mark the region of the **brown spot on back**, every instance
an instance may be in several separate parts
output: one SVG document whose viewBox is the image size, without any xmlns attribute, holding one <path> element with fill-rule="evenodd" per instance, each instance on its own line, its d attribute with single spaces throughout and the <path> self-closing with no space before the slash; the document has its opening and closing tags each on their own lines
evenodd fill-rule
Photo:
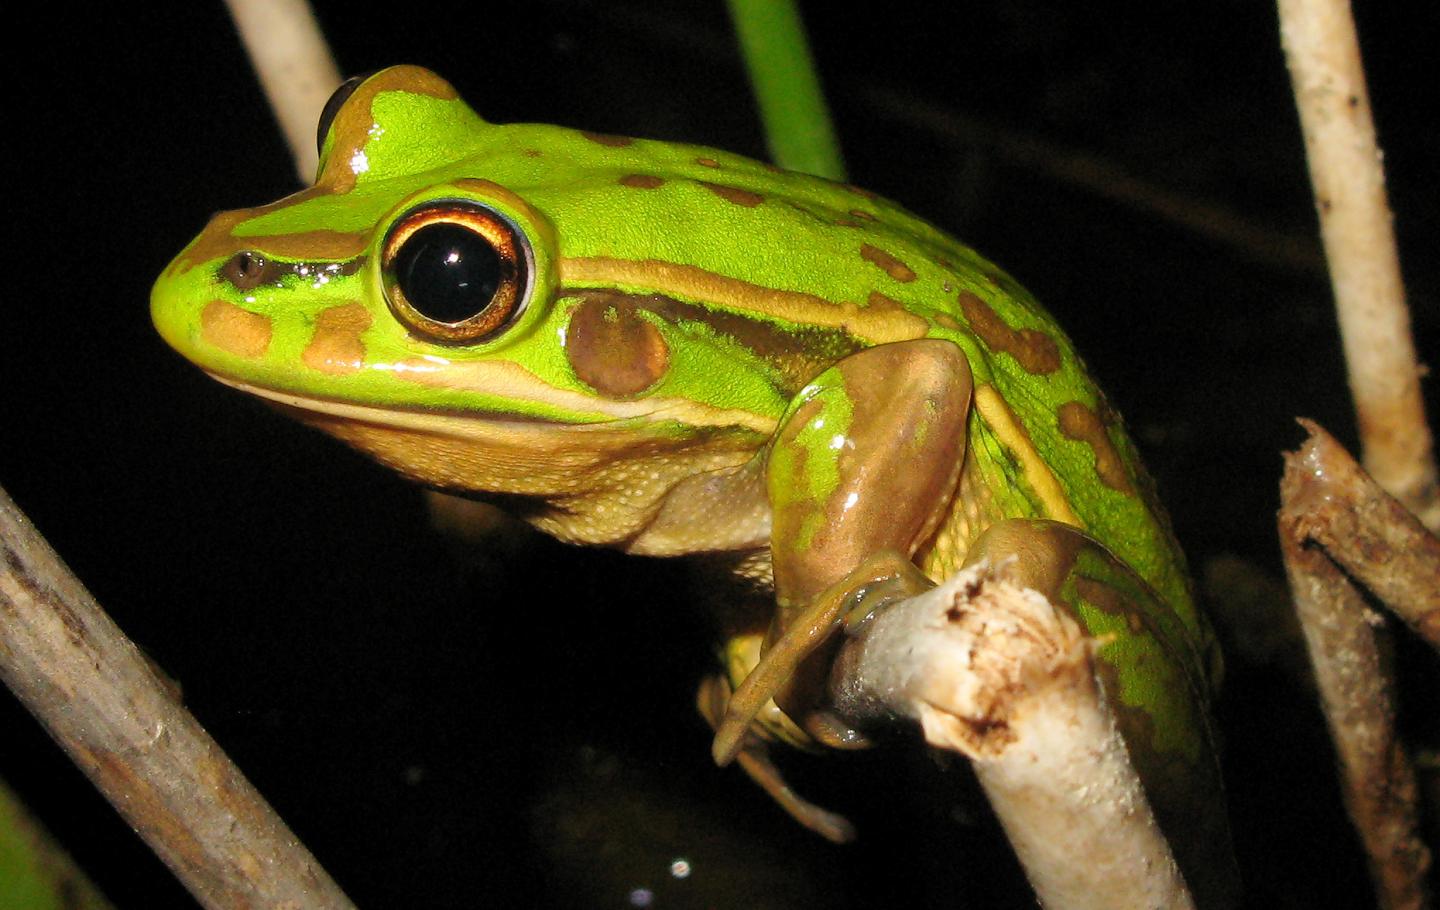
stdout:
<svg viewBox="0 0 1440 910">
<path fill-rule="evenodd" d="M 1094 454 L 1096 471 L 1102 482 L 1109 488 L 1132 496 L 1135 491 L 1123 461 L 1109 438 L 1106 427 L 1098 413 L 1079 401 L 1069 401 L 1058 408 L 1059 427 L 1063 435 L 1072 440 L 1082 442 L 1090 446 Z"/>
<path fill-rule="evenodd" d="M 741 188 L 701 181 L 702 185 L 717 196 L 731 203 L 739 206 L 753 208 L 764 202 L 764 196 Z"/>
<path fill-rule="evenodd" d="M 861 257 L 875 265 L 887 273 L 892 279 L 904 283 L 913 282 L 916 276 L 915 272 L 903 262 L 886 251 L 867 243 L 862 246 L 860 252 Z"/>
<path fill-rule="evenodd" d="M 719 162 L 713 158 L 705 157 L 696 157 L 695 163 L 708 168 L 719 168 L 720 166 Z"/>
<path fill-rule="evenodd" d="M 368 310 L 358 302 L 327 308 L 319 313 L 316 319 L 316 327 L 311 341 L 302 354 L 302 361 L 311 368 L 329 374 L 340 374 L 358 371 L 363 365 L 366 350 L 360 336 L 371 324 L 372 318 Z"/>
<path fill-rule="evenodd" d="M 1062 361 L 1058 346 L 1050 336 L 1041 331 L 1028 328 L 1017 331 L 1007 323 L 986 303 L 973 293 L 966 291 L 959 294 L 958 299 L 962 312 L 970 327 L 991 349 L 1011 354 L 1024 370 L 1033 374 L 1047 374 L 1059 369 Z"/>
<path fill-rule="evenodd" d="M 267 352 L 272 334 L 271 320 L 264 315 L 246 310 L 222 300 L 213 300 L 205 306 L 201 314 L 201 334 L 203 339 L 218 348 L 239 357 L 256 360 Z"/>
<path fill-rule="evenodd" d="M 860 220 L 870 222 L 874 222 L 878 220 L 873 214 L 859 209 L 849 209 L 849 215 Z"/>
<path fill-rule="evenodd" d="M 945 328 L 953 330 L 959 330 L 963 329 L 962 324 L 956 319 L 948 313 L 937 313 L 934 318 L 937 324 Z"/>
<path fill-rule="evenodd" d="M 654 189 L 664 185 L 664 179 L 657 176 L 642 174 L 627 174 L 619 179 L 618 183 L 623 186 L 640 189 Z"/>
<path fill-rule="evenodd" d="M 543 153 L 541 150 L 532 148 L 526 148 L 523 153 L 527 158 L 538 158 L 543 157 Z"/>
<path fill-rule="evenodd" d="M 589 131 L 581 131 L 581 136 L 590 141 L 605 146 L 615 148 L 623 148 L 632 145 L 634 141 L 633 138 Z"/>
<path fill-rule="evenodd" d="M 640 315 L 641 309 L 632 298 L 622 295 L 597 292 L 588 294 L 572 312 L 566 337 L 566 354 L 578 378 L 601 394 L 615 398 L 624 398 L 638 395 L 651 387 L 663 377 L 668 369 L 669 354 L 666 342 L 658 328 Z"/>
</svg>

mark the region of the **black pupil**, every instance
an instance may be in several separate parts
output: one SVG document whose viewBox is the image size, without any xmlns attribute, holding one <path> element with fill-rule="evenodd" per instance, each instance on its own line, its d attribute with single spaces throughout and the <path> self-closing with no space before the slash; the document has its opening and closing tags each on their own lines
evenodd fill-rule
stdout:
<svg viewBox="0 0 1440 910">
<path fill-rule="evenodd" d="M 412 307 L 427 318 L 444 323 L 458 323 L 482 312 L 495 296 L 501 281 L 501 259 L 487 240 L 469 229 L 451 224 L 436 224 L 420 228 L 404 242 L 394 259 L 393 272 L 398 286 Z"/>
</svg>

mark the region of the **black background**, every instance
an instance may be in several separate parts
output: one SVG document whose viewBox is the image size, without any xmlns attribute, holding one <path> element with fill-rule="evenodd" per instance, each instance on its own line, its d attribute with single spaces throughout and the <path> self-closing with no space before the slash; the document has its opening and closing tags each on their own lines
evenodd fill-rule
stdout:
<svg viewBox="0 0 1440 910">
<path fill-rule="evenodd" d="M 710 660 L 704 622 L 688 601 L 683 567 L 523 540 L 463 566 L 429 528 L 417 493 L 370 463 L 206 379 L 163 346 L 148 324 L 148 285 L 213 210 L 269 201 L 296 189 L 288 157 L 222 8 L 206 1 L 94 13 L 55 3 L 10 33 L 4 151 L 9 201 L 0 345 L 0 480 L 127 631 L 183 687 L 187 703 L 361 906 L 627 907 L 631 888 L 653 888 L 657 907 L 1030 906 L 1027 887 L 962 768 L 942 776 L 919 750 L 787 761 L 802 791 L 854 817 L 863 839 L 851 848 L 831 848 L 791 824 L 736 772 L 709 766 L 706 731 L 691 709 L 693 685 Z M 843 13 L 821 2 L 804 5 L 854 181 L 894 198 L 974 244 L 1030 286 L 1070 331 L 1136 434 L 1198 573 L 1226 553 L 1279 577 L 1273 522 L 1281 452 L 1301 438 L 1292 416 L 1315 416 L 1352 445 L 1355 437 L 1272 6 L 1236 0 L 1206 4 L 940 4 L 895 0 Z M 490 120 L 548 120 L 597 130 L 698 142 L 763 156 L 754 115 L 720 3 L 554 2 L 519 5 L 409 2 L 380 13 L 324 2 L 318 10 L 346 73 L 409 61 L 439 70 Z M 1308 696 L 1276 665 L 1235 654 L 1220 709 L 1238 849 L 1256 907 L 1366 906 L 1363 863 L 1340 814 L 1322 727 Z M 1437 159 L 1434 6 L 1364 3 L 1361 25 L 1422 358 L 1437 347 Z M 188 906 L 189 899 L 8 694 L 0 698 L 0 770 L 121 907 Z M 1156 198 L 1180 198 L 1187 214 L 1218 206 L 1290 252 L 1209 236 L 1159 212 Z M 1118 198 L 1128 184 L 1060 175 L 1081 156 L 1138 181 L 1145 204 Z M 1407 692 L 1435 691 L 1434 661 L 1403 645 Z M 1434 719 L 1413 717 L 1414 736 L 1435 743 Z M 966 118 L 969 139 L 947 131 L 945 117 Z M 667 872 L 678 856 L 695 868 L 683 881 Z"/>
</svg>

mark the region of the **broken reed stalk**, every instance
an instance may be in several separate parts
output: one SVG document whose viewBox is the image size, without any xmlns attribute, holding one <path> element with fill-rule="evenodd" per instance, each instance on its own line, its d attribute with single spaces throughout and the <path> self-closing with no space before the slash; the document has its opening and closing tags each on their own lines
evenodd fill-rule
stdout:
<svg viewBox="0 0 1440 910">
<path fill-rule="evenodd" d="M 1346 804 L 1366 851 L 1378 905 L 1385 910 L 1416 910 L 1428 906 L 1426 879 L 1431 857 L 1418 833 L 1416 778 L 1396 731 L 1393 674 L 1385 657 L 1383 620 L 1369 608 L 1351 580 L 1352 576 L 1375 592 L 1396 595 L 1398 611 L 1414 626 L 1436 631 L 1435 582 L 1440 561 L 1440 545 L 1396 502 L 1363 473 L 1342 447 L 1316 424 L 1301 421 L 1312 434 L 1298 452 L 1286 455 L 1279 526 L 1283 555 L 1329 729 L 1336 746 Z M 1397 578 L 1407 568 L 1423 567 L 1408 583 Z M 1400 516 L 1407 520 L 1399 526 L 1389 527 Z"/>
<path fill-rule="evenodd" d="M 1366 471 L 1434 531 L 1440 531 L 1440 495 L 1431 434 L 1426 423 L 1417 365 L 1383 172 L 1349 0 L 1278 0 L 1280 30 L 1300 118 L 1356 410 Z"/>
<path fill-rule="evenodd" d="M 308 185 L 314 178 L 319 163 L 315 137 L 317 121 L 325 103 L 341 81 L 338 69 L 325 39 L 306 0 L 225 0 L 262 87 L 280 125 L 302 183 Z"/>
<path fill-rule="evenodd" d="M 1133 906 L 1191 908 L 1194 904 L 1170 848 L 1156 822 L 1113 717 L 1096 683 L 1091 655 L 1094 646 L 1077 624 L 1040 594 L 1008 581 L 1003 570 L 981 561 L 929 592 L 885 608 L 843 650 L 836 708 L 845 716 L 904 716 L 919 721 L 929 744 L 969 756 L 1042 904 L 1051 910 L 1098 910 Z"/>
<path fill-rule="evenodd" d="M 0 490 L 0 677 L 203 906 L 211 908 L 284 907 L 294 910 L 352 907 L 339 888 L 153 671 L 149 664 L 71 573 L 4 492 Z"/>
</svg>

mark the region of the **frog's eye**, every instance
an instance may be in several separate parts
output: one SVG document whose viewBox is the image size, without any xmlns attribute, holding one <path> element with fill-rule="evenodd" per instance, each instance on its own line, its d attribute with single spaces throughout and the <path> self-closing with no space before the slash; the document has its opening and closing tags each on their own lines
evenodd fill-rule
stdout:
<svg viewBox="0 0 1440 910">
<path fill-rule="evenodd" d="M 510 324 L 524 308 L 528 280 L 527 265 L 530 258 L 525 240 L 505 218 L 483 206 L 463 201 L 445 200 L 424 205 L 405 214 L 389 229 L 380 252 L 385 295 L 393 313 L 415 333 L 448 343 L 468 343 L 482 340 Z"/>
<path fill-rule="evenodd" d="M 374 72 L 369 72 L 348 78 L 335 90 L 325 104 L 318 120 L 316 141 L 318 152 L 323 156 L 325 139 L 339 111 L 354 92 Z"/>
</svg>

